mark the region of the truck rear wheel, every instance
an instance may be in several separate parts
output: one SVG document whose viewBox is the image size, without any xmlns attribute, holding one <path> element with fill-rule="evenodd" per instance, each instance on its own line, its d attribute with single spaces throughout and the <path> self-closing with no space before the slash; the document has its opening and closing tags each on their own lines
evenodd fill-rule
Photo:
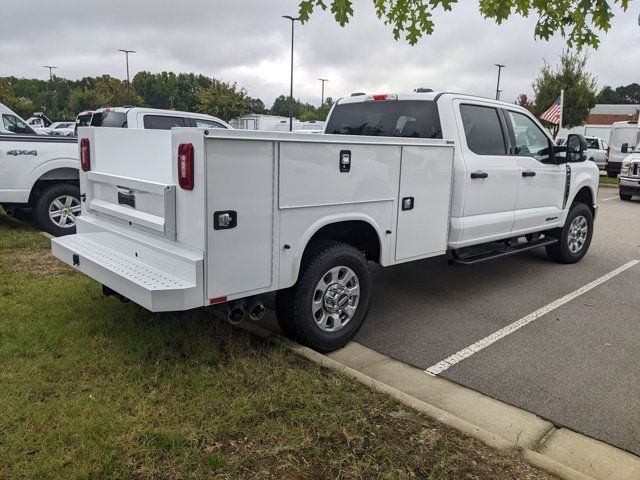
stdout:
<svg viewBox="0 0 640 480">
<path fill-rule="evenodd" d="M 624 194 L 620 192 L 619 194 L 619 198 L 624 201 L 628 201 L 631 200 L 632 196 L 633 195 L 628 194 Z"/>
<path fill-rule="evenodd" d="M 79 188 L 71 184 L 54 184 L 43 189 L 40 193 L 35 202 L 34 217 L 39 227 L 43 230 L 55 236 L 61 236 L 76 233 L 76 218 L 80 213 L 81 209 Z"/>
<path fill-rule="evenodd" d="M 546 247 L 547 255 L 553 260 L 562 263 L 576 263 L 582 259 L 587 252 L 589 248 L 593 232 L 593 216 L 589 207 L 582 203 L 575 203 L 571 208 L 568 214 L 564 227 L 553 232 L 549 235 L 558 238 L 558 242 L 552 245 Z"/>
<path fill-rule="evenodd" d="M 328 352 L 344 346 L 355 334 L 361 326 L 366 316 L 370 301 L 370 273 L 366 258 L 359 250 L 348 244 L 337 242 L 323 242 L 316 245 L 312 245 L 303 260 L 297 283 L 292 287 L 278 292 L 276 298 L 276 310 L 278 322 L 282 330 L 286 335 L 302 344 L 321 352 Z"/>
</svg>

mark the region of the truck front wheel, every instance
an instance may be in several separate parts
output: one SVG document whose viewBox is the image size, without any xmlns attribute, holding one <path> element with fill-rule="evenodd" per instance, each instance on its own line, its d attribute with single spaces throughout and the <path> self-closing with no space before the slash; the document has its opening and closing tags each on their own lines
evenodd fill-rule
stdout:
<svg viewBox="0 0 640 480">
<path fill-rule="evenodd" d="M 276 312 L 279 325 L 285 334 L 302 344 L 321 352 L 328 352 L 344 346 L 355 334 L 361 326 L 366 316 L 370 301 L 370 287 L 371 283 L 368 263 L 362 252 L 350 245 L 338 242 L 322 242 L 317 245 L 311 245 L 302 263 L 297 283 L 292 287 L 278 292 L 276 298 Z"/>
<path fill-rule="evenodd" d="M 547 255 L 553 260 L 562 263 L 576 263 L 584 257 L 589 248 L 593 232 L 593 216 L 589 207 L 582 203 L 575 203 L 571 208 L 568 214 L 564 227 L 548 234 L 557 238 L 558 242 L 552 245 L 546 247 Z"/>
<path fill-rule="evenodd" d="M 41 229 L 55 236 L 61 236 L 76 233 L 76 218 L 80 213 L 81 209 L 79 188 L 71 184 L 53 184 L 43 189 L 40 193 L 35 202 L 34 215 L 36 222 Z"/>
</svg>

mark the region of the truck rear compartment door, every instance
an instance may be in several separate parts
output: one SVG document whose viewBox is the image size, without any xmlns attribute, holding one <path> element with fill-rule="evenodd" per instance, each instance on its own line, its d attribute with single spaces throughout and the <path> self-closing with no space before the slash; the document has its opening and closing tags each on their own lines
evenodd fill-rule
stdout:
<svg viewBox="0 0 640 480">
<path fill-rule="evenodd" d="M 268 288 L 272 283 L 273 206 L 274 190 L 274 142 L 265 140 L 244 141 L 236 139 L 208 138 L 205 143 L 207 162 L 206 168 L 207 182 L 207 294 L 209 299 L 240 294 Z"/>
</svg>

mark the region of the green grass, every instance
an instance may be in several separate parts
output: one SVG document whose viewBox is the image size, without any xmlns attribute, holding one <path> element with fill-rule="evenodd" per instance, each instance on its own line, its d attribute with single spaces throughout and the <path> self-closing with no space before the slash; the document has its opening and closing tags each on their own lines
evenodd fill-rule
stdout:
<svg viewBox="0 0 640 480">
<path fill-rule="evenodd" d="M 618 178 L 610 178 L 607 176 L 600 176 L 600 180 L 599 183 L 602 184 L 617 185 L 620 183 L 619 182 Z"/>
<path fill-rule="evenodd" d="M 318 478 L 534 479 L 549 478 L 509 454 L 497 452 L 400 406 L 392 400 L 332 370 L 321 368 L 279 347 L 215 320 L 207 309 L 175 314 L 153 314 L 133 304 L 102 297 L 99 284 L 61 264 L 49 254 L 49 241 L 33 229 L 0 214 L 0 479 L 99 479 Z"/>
</svg>

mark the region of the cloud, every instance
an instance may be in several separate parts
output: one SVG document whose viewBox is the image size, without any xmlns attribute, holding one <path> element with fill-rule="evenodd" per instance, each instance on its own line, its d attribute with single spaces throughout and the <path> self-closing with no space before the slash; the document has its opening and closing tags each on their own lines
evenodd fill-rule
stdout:
<svg viewBox="0 0 640 480">
<path fill-rule="evenodd" d="M 280 15 L 297 13 L 297 0 L 184 0 L 177 2 L 154 0 L 91 2 L 76 0 L 57 2 L 23 0 L 3 5 L 0 21 L 0 75 L 46 78 L 45 64 L 59 65 L 58 75 L 69 78 L 107 74 L 124 77 L 124 58 L 117 48 L 128 48 L 138 51 L 131 58 L 131 70 L 194 72 L 236 82 L 269 105 L 277 95 L 287 94 L 289 87 L 290 23 Z M 535 18 L 514 17 L 501 26 L 481 18 L 476 2 L 461 2 L 450 12 L 439 11 L 435 17 L 437 31 L 414 46 L 393 39 L 391 29 L 375 17 L 371 0 L 356 1 L 356 16 L 346 28 L 339 27 L 328 13 L 317 12 L 306 25 L 296 24 L 294 95 L 315 104 L 320 102 L 320 77 L 329 78 L 325 94 L 336 98 L 358 91 L 373 92 L 408 91 L 421 87 L 491 96 L 495 95 L 496 63 L 506 64 L 502 79 L 502 99 L 512 101 L 521 93 L 532 93 L 531 84 L 545 59 L 554 65 L 566 43 L 557 37 L 548 42 L 533 40 Z M 637 12 L 630 11 L 617 16 L 609 33 L 603 35 L 601 49 L 588 51 L 590 69 L 602 85 L 616 86 L 637 81 L 637 59 L 640 55 L 639 29 L 636 23 Z"/>
</svg>

